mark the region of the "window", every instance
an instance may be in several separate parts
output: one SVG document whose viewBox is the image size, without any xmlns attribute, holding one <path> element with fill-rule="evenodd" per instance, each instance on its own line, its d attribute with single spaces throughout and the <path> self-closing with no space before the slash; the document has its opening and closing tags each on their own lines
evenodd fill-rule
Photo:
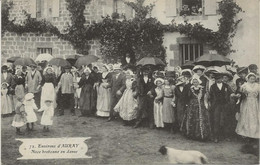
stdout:
<svg viewBox="0 0 260 165">
<path fill-rule="evenodd" d="M 194 61 L 203 54 L 203 45 L 201 44 L 180 44 L 180 52 L 182 63 L 183 64 L 187 62 L 188 61 Z"/>
<path fill-rule="evenodd" d="M 37 48 L 37 55 L 45 53 L 51 54 L 52 56 L 52 48 Z"/>
<path fill-rule="evenodd" d="M 185 16 L 191 16 L 210 15 L 215 15 L 217 14 L 218 2 L 221 0 L 166 0 L 165 7 L 166 17 Z"/>
<path fill-rule="evenodd" d="M 30 2 L 30 13 L 32 18 L 44 18 L 59 17 L 59 0 L 29 0 Z"/>
<path fill-rule="evenodd" d="M 202 0 L 182 0 L 181 3 L 182 1 L 180 12 L 179 11 L 180 16 L 186 15 L 189 16 L 193 15 L 191 16 L 201 15 L 202 13 Z"/>
<path fill-rule="evenodd" d="M 114 13 L 117 13 L 119 18 L 119 19 L 123 19 L 124 17 L 128 19 L 133 18 L 134 16 L 134 11 L 131 7 L 124 3 L 126 2 L 122 0 L 114 0 L 114 5 L 113 10 L 114 8 Z"/>
</svg>

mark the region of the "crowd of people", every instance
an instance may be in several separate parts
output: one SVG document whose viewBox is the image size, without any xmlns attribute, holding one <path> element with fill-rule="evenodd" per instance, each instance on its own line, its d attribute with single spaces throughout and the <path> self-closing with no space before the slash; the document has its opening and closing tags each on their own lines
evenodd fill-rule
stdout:
<svg viewBox="0 0 260 165">
<path fill-rule="evenodd" d="M 1 92 L 2 102 L 1 109 L 3 118 L 15 113 L 12 125 L 17 130 L 17 134 L 22 135 L 20 128 L 26 124 L 28 132 L 34 129 L 34 124 L 38 119 L 34 111 L 43 112 L 40 124 L 44 126 L 44 131 L 48 131 L 53 122 L 54 111 L 58 111 L 57 115 L 62 116 L 65 110 L 69 110 L 72 116 L 76 115 L 76 109 L 80 110 L 82 116 L 91 117 L 89 116 L 106 117 L 108 122 L 115 120 L 122 119 L 123 125 L 135 128 L 142 126 L 146 126 L 151 128 L 164 129 L 172 133 L 180 132 L 185 136 L 192 139 L 204 141 L 211 140 L 217 143 L 222 139 L 229 139 L 235 136 L 240 135 L 247 138 L 249 142 L 254 141 L 259 139 L 259 94 L 260 90 L 258 69 L 257 65 L 252 64 L 247 67 L 242 67 L 235 70 L 222 70 L 215 67 L 206 67 L 199 65 L 194 66 L 193 69 L 181 69 L 174 71 L 155 71 L 148 67 L 124 67 L 119 63 L 114 64 L 103 64 L 101 68 L 90 65 L 78 68 L 67 66 L 62 68 L 61 74 L 56 75 L 53 66 L 48 65 L 42 70 L 38 70 L 36 65 L 33 64 L 28 67 L 16 68 L 14 75 L 12 70 L 6 66 L 2 66 L 2 83 Z"/>
</svg>

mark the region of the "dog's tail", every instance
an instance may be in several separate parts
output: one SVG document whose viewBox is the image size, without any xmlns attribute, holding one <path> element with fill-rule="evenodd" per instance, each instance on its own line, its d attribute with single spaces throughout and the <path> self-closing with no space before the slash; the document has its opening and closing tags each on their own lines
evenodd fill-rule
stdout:
<svg viewBox="0 0 260 165">
<path fill-rule="evenodd" d="M 201 155 L 200 160 L 201 158 L 201 163 L 204 164 L 208 164 L 209 163 L 207 157 L 205 155 Z"/>
</svg>

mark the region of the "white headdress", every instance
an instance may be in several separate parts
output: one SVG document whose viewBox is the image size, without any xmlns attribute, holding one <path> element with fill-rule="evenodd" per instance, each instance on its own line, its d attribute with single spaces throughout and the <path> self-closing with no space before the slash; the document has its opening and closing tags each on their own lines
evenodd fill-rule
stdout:
<svg viewBox="0 0 260 165">
<path fill-rule="evenodd" d="M 195 75 L 192 76 L 191 82 L 194 82 L 192 81 L 196 79 L 199 83 L 200 84 L 203 82 L 201 81 L 199 76 L 195 74 Z"/>
</svg>

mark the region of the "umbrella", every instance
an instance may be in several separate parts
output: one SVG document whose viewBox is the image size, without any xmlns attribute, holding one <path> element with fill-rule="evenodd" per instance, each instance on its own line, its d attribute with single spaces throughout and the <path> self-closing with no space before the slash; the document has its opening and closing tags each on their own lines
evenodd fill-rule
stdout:
<svg viewBox="0 0 260 165">
<path fill-rule="evenodd" d="M 165 64 L 162 60 L 156 57 L 146 57 L 142 58 L 139 62 L 138 60 L 137 65 L 145 66 L 146 65 L 163 65 L 164 67 Z"/>
<path fill-rule="evenodd" d="M 35 60 L 36 61 L 42 62 L 43 61 L 49 61 L 54 58 L 51 54 L 45 53 L 41 54 L 39 54 Z"/>
<path fill-rule="evenodd" d="M 97 61 L 99 58 L 97 56 L 91 55 L 87 55 L 85 56 L 79 57 L 76 62 L 75 65 L 77 67 L 79 67 L 83 65 L 87 66 L 88 65 L 92 63 Z"/>
<path fill-rule="evenodd" d="M 197 65 L 210 66 L 218 66 L 229 65 L 231 64 L 231 60 L 221 55 L 215 54 L 206 54 L 196 59 L 197 60 L 193 63 Z"/>
<path fill-rule="evenodd" d="M 16 60 L 15 61 L 13 64 L 15 65 L 28 66 L 30 66 L 32 64 L 36 65 L 36 63 L 30 58 L 19 58 Z"/>
<path fill-rule="evenodd" d="M 185 63 L 180 67 L 183 69 L 193 69 L 194 65 L 195 66 L 193 62 L 194 61 L 189 61 Z"/>
<path fill-rule="evenodd" d="M 7 59 L 7 62 L 14 63 L 18 58 L 22 58 L 18 56 L 13 56 L 15 57 L 11 57 Z"/>
<path fill-rule="evenodd" d="M 66 59 L 71 65 L 75 65 L 75 63 L 79 57 L 80 57 L 84 56 L 80 54 L 76 54 L 72 55 L 68 55 Z"/>
<path fill-rule="evenodd" d="M 66 60 L 62 58 L 54 58 L 49 61 L 49 65 L 62 66 L 60 67 L 71 66 L 71 64 Z"/>
</svg>

